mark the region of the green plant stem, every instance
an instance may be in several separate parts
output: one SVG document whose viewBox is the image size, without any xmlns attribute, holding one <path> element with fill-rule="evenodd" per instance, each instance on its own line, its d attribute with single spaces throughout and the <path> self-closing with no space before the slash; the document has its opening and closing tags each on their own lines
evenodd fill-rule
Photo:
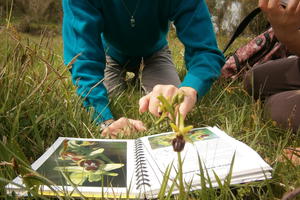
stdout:
<svg viewBox="0 0 300 200">
<path fill-rule="evenodd" d="M 178 158 L 178 170 L 179 176 L 178 174 L 179 184 L 179 199 L 182 200 L 183 200 L 185 196 L 185 192 L 183 178 L 183 174 L 182 165 L 183 165 L 181 157 L 181 152 L 177 152 Z"/>
</svg>

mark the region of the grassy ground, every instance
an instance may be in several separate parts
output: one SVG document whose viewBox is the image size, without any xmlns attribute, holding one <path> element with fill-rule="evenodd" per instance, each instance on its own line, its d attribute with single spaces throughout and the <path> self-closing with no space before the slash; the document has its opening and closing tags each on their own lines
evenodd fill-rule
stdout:
<svg viewBox="0 0 300 200">
<path fill-rule="evenodd" d="M 89 113 L 81 107 L 81 102 L 75 93 L 75 89 L 70 80 L 70 75 L 67 68 L 62 63 L 62 42 L 59 36 L 51 38 L 40 36 L 31 36 L 20 34 L 13 29 L 1 29 L 0 34 L 0 151 L 0 162 L 10 162 L 13 157 L 19 162 L 23 161 L 29 164 L 38 158 L 59 136 L 88 137 L 101 138 L 99 128 L 91 122 Z M 244 91 L 240 79 L 233 82 L 217 81 L 209 93 L 199 101 L 195 109 L 187 118 L 187 124 L 191 124 L 195 127 L 210 126 L 218 126 L 230 135 L 247 144 L 257 151 L 274 168 L 272 180 L 256 183 L 247 184 L 231 188 L 237 199 L 280 199 L 285 192 L 300 186 L 300 168 L 287 161 L 279 163 L 278 158 L 281 154 L 282 149 L 288 146 L 300 146 L 300 136 L 279 128 L 271 121 L 263 118 L 261 102 L 255 102 Z M 158 126 L 153 125 L 157 119 L 148 114 L 139 115 L 137 101 L 143 95 L 138 88 L 132 87 L 127 90 L 125 95 L 115 98 L 111 103 L 116 117 L 125 116 L 132 118 L 143 120 L 149 128 L 146 132 L 131 136 L 131 138 L 163 132 L 171 129 L 165 124 Z M 170 46 L 175 63 L 182 78 L 185 73 L 182 55 L 183 48 L 173 32 L 169 35 Z M 4 194 L 3 186 L 17 175 L 15 170 L 7 166 L 0 166 L 0 194 Z M 224 198 L 220 190 L 213 191 L 219 199 L 235 199 L 229 194 Z M 194 192 L 191 199 L 201 197 L 201 192 Z M 219 37 L 220 48 L 224 45 L 225 37 Z M 248 38 L 243 38 L 234 45 L 238 46 Z"/>
</svg>

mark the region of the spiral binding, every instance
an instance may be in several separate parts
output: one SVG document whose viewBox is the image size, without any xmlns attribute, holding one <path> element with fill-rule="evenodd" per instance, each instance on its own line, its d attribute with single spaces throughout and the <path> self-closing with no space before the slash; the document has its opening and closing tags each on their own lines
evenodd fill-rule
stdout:
<svg viewBox="0 0 300 200">
<path fill-rule="evenodd" d="M 148 172 L 146 165 L 146 161 L 142 143 L 141 139 L 137 139 L 135 142 L 135 158 L 136 172 L 135 170 L 136 178 L 136 188 L 138 189 L 143 186 L 147 186 L 151 187 L 150 182 L 149 184 L 150 180 L 146 177 L 149 177 Z"/>
</svg>

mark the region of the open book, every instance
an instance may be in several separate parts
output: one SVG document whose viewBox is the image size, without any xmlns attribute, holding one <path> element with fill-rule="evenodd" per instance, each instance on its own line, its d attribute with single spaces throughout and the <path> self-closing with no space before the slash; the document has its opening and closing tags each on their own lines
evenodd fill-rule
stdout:
<svg viewBox="0 0 300 200">
<path fill-rule="evenodd" d="M 44 195 L 61 195 L 93 197 L 138 198 L 154 198 L 158 195 L 166 168 L 173 163 L 172 170 L 170 174 L 170 185 L 176 176 L 177 158 L 177 153 L 172 150 L 171 142 L 174 137 L 174 133 L 169 132 L 155 135 L 142 137 L 135 140 L 84 139 L 59 137 L 56 141 L 37 161 L 32 164 L 32 168 L 52 182 L 51 186 L 41 185 L 38 192 Z M 233 164 L 231 184 L 236 184 L 267 179 L 271 177 L 271 168 L 253 149 L 231 137 L 216 127 L 195 128 L 188 134 L 193 143 L 186 143 L 186 144 L 181 156 L 183 159 L 183 175 L 185 182 L 191 184 L 191 190 L 201 189 L 200 184 L 200 175 L 199 158 L 207 172 L 206 177 L 209 176 L 214 187 L 218 186 L 216 179 L 213 172 L 215 172 L 221 180 L 224 180 L 229 173 L 231 165 Z M 26 195 L 26 191 L 16 185 L 22 185 L 22 178 L 18 177 L 5 187 L 8 194 L 13 191 L 18 195 Z M 175 188 L 174 193 L 178 192 Z M 232 162 L 234 156 L 234 162 Z"/>
</svg>

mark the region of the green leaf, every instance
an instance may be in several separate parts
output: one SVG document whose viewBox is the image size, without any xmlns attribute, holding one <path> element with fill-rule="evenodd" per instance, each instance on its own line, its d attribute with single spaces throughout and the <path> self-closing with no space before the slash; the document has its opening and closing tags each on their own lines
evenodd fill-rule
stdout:
<svg viewBox="0 0 300 200">
<path fill-rule="evenodd" d="M 214 170 L 212 170 L 214 174 L 216 180 L 221 191 L 223 190 L 223 185 L 220 178 L 218 176 Z"/>
<path fill-rule="evenodd" d="M 104 172 L 104 175 L 111 176 L 118 176 L 120 174 L 116 173 L 108 172 Z"/>
<path fill-rule="evenodd" d="M 124 166 L 124 164 L 120 163 L 115 163 L 111 164 L 105 164 L 101 169 L 104 171 L 109 171 L 114 170 L 120 168 Z"/>
<path fill-rule="evenodd" d="M 77 173 L 79 172 L 73 172 L 75 173 L 71 173 L 69 177 L 73 184 L 78 185 L 82 185 L 83 183 L 87 178 L 88 174 L 85 172 Z"/>
<path fill-rule="evenodd" d="M 102 180 L 103 174 L 104 173 L 97 174 L 92 172 L 90 173 L 89 173 L 88 177 L 88 181 L 91 182 L 97 182 Z"/>
<path fill-rule="evenodd" d="M 33 173 L 28 173 L 30 174 L 27 174 L 23 176 L 22 175 L 22 180 L 26 187 L 27 187 L 36 192 L 38 192 L 39 187 L 42 182 L 38 175 Z"/>
<path fill-rule="evenodd" d="M 233 169 L 235 158 L 236 152 L 235 152 L 232 158 L 232 159 L 229 172 L 228 175 L 227 175 L 225 180 L 224 183 L 225 184 L 229 187 L 230 187 L 230 181 L 231 183 Z"/>
<path fill-rule="evenodd" d="M 91 156 L 95 157 L 103 153 L 104 151 L 104 149 L 102 148 L 99 149 L 91 152 L 89 156 Z"/>
<path fill-rule="evenodd" d="M 54 170 L 66 172 L 83 172 L 84 170 L 84 168 L 79 166 L 69 166 L 65 167 L 55 167 Z"/>
<path fill-rule="evenodd" d="M 173 161 L 170 165 L 168 165 L 165 171 L 163 178 L 158 196 L 158 198 L 159 200 L 164 199 L 165 194 L 167 190 L 168 183 L 170 178 L 171 170 L 173 165 Z M 174 181 L 173 179 L 173 183 L 169 191 L 173 191 L 174 187 L 174 182 L 176 182 L 176 178 Z"/>
</svg>

